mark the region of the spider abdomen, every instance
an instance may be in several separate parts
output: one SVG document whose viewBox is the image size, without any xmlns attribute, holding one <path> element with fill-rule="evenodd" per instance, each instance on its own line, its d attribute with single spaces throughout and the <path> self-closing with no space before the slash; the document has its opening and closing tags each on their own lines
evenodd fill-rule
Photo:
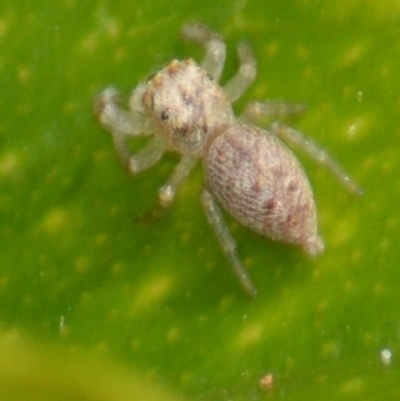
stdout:
<svg viewBox="0 0 400 401">
<path fill-rule="evenodd" d="M 208 184 L 216 198 L 233 217 L 249 228 L 269 238 L 302 246 L 308 253 L 313 255 L 323 251 L 323 243 L 317 232 L 317 215 L 313 194 L 308 180 L 300 164 L 289 149 L 275 136 L 266 131 L 254 126 L 237 124 L 230 127 L 215 139 L 208 149 L 204 162 Z"/>
</svg>

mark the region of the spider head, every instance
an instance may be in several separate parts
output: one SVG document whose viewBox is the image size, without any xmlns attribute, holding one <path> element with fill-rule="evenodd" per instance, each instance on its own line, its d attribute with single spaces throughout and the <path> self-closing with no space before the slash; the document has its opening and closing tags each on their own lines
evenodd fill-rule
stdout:
<svg viewBox="0 0 400 401">
<path fill-rule="evenodd" d="M 234 117 L 231 107 L 221 87 L 210 78 L 204 70 L 192 60 L 179 61 L 175 60 L 159 72 L 148 82 L 146 91 L 143 96 L 143 104 L 146 111 L 155 127 L 156 132 L 160 133 L 170 148 L 178 151 L 184 154 L 201 155 L 203 151 L 207 137 L 218 129 L 232 122 Z"/>
</svg>

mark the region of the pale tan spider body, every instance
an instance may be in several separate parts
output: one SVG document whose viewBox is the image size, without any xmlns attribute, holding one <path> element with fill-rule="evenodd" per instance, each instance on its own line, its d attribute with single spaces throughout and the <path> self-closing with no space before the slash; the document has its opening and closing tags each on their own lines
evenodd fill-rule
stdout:
<svg viewBox="0 0 400 401">
<path fill-rule="evenodd" d="M 202 203 L 208 219 L 245 290 L 253 295 L 256 291 L 246 270 L 236 252 L 236 245 L 224 221 L 217 202 L 223 206 L 233 217 L 252 230 L 272 239 L 300 246 L 310 255 L 315 255 L 323 251 L 324 245 L 317 229 L 317 217 L 314 197 L 308 180 L 301 166 L 293 154 L 277 137 L 282 136 L 304 148 L 316 161 L 329 167 L 340 181 L 354 191 L 358 191 L 358 187 L 348 176 L 318 145 L 304 138 L 301 133 L 280 123 L 275 123 L 267 130 L 243 122 L 278 113 L 291 112 L 291 106 L 283 103 L 253 102 L 247 106 L 241 119 L 236 118 L 232 110 L 231 103 L 238 99 L 254 79 L 256 72 L 256 62 L 248 45 L 241 43 L 238 51 L 240 66 L 238 73 L 224 86 L 218 84 L 225 60 L 225 45 L 220 36 L 199 24 L 189 24 L 182 29 L 186 38 L 202 43 L 207 51 L 201 67 L 192 60 L 174 61 L 154 75 L 148 82 L 139 84 L 132 93 L 128 112 L 119 107 L 119 95 L 114 88 L 105 89 L 96 99 L 95 110 L 102 125 L 111 131 L 116 150 L 123 164 L 132 173 L 137 173 L 150 167 L 160 160 L 165 151 L 169 150 L 181 153 L 182 159 L 169 179 L 159 190 L 160 205 L 167 208 L 173 201 L 176 192 L 198 161 L 202 160 L 206 176 L 206 186 L 202 193 Z M 136 155 L 131 155 L 127 145 L 129 136 L 154 135 L 151 143 Z"/>
</svg>

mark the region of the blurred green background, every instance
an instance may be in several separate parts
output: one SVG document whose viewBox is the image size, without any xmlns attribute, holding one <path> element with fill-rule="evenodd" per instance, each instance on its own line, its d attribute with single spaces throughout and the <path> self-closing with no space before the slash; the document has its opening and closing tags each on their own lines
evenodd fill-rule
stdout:
<svg viewBox="0 0 400 401">
<path fill-rule="evenodd" d="M 20 0 L 0 5 L 0 345 L 0 399 L 5 400 L 84 400 L 177 399 L 165 393 L 192 400 L 399 400 L 400 374 L 398 362 L 400 331 L 399 251 L 400 134 L 400 3 L 396 1 L 226 0 L 137 2 L 122 0 L 105 1 L 67 0 L 57 2 Z M 256 82 L 234 108 L 239 113 L 245 102 L 254 99 L 274 99 L 307 103 L 308 111 L 293 124 L 326 147 L 365 189 L 362 199 L 351 195 L 328 173 L 299 153 L 312 183 L 319 208 L 320 228 L 326 242 L 326 252 L 313 261 L 297 249 L 261 238 L 228 218 L 229 225 L 259 292 L 255 300 L 249 300 L 240 288 L 203 215 L 199 199 L 203 179 L 201 165 L 196 169 L 164 219 L 140 224 L 137 220 L 156 204 L 157 192 L 180 158 L 169 154 L 154 169 L 132 178 L 118 164 L 109 135 L 99 126 L 92 113 L 93 96 L 110 83 L 127 95 L 134 86 L 174 57 L 192 57 L 201 61 L 203 50 L 180 39 L 180 27 L 189 20 L 201 20 L 223 35 L 229 48 L 223 82 L 237 70 L 236 45 L 244 37 L 252 44 L 259 64 Z M 268 373 L 273 374 L 273 388 L 261 389 L 259 381 Z"/>
</svg>

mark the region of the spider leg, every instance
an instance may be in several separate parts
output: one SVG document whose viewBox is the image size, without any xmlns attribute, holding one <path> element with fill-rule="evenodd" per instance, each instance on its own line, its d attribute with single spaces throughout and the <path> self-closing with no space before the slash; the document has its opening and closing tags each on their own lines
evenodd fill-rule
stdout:
<svg viewBox="0 0 400 401">
<path fill-rule="evenodd" d="M 182 30 L 183 35 L 186 39 L 194 41 L 204 46 L 206 50 L 205 57 L 203 61 L 202 66 L 217 82 L 220 78 L 224 65 L 226 53 L 226 47 L 224 42 L 220 36 L 204 25 L 197 23 L 191 23 L 184 26 Z"/>
<path fill-rule="evenodd" d="M 201 196 L 202 204 L 207 218 L 217 237 L 224 252 L 231 263 L 232 267 L 244 290 L 251 296 L 255 296 L 257 291 L 251 279 L 247 270 L 240 260 L 240 259 L 236 251 L 236 244 L 228 228 L 223 219 L 220 209 L 211 193 L 205 189 L 204 189 Z"/>
<path fill-rule="evenodd" d="M 229 100 L 232 102 L 236 101 L 247 89 L 253 81 L 256 75 L 257 67 L 255 58 L 251 48 L 247 42 L 243 41 L 239 43 L 238 51 L 238 55 L 240 66 L 238 71 L 236 75 L 224 86 L 224 90 Z"/>
<path fill-rule="evenodd" d="M 130 136 L 142 135 L 151 133 L 150 129 L 146 123 L 145 117 L 134 110 L 130 112 L 124 110 L 120 108 L 120 95 L 114 88 L 110 87 L 97 96 L 94 107 L 101 124 L 111 132 L 112 137 L 115 149 L 123 166 L 129 170 L 132 174 L 148 169 L 160 160 L 165 150 L 165 146 L 162 140 L 156 137 L 143 149 L 135 155 L 132 155 L 128 146 L 128 140 Z M 136 91 L 142 90 L 140 85 Z M 135 99 L 135 92 L 131 97 Z"/>
<path fill-rule="evenodd" d="M 164 208 L 169 207 L 172 203 L 174 199 L 176 193 L 179 188 L 184 182 L 187 178 L 192 170 L 198 162 L 198 158 L 192 156 L 186 155 L 182 157 L 182 158 L 172 174 L 168 180 L 159 190 L 159 199 L 160 205 Z"/>
<path fill-rule="evenodd" d="M 101 124 L 106 128 L 110 130 L 115 130 L 122 134 L 132 136 L 141 135 L 149 132 L 148 129 L 149 128 L 143 115 L 142 115 L 134 111 L 125 111 L 120 107 L 121 97 L 118 91 L 112 87 L 108 87 L 96 97 L 94 104 L 94 110 Z"/>
<path fill-rule="evenodd" d="M 307 153 L 309 157 L 313 159 L 318 164 L 328 169 L 338 180 L 345 187 L 351 192 L 357 195 L 362 195 L 363 191 L 359 185 L 351 178 L 334 158 L 321 146 L 311 139 L 307 137 L 299 131 L 282 123 L 276 122 L 270 126 L 270 132 L 277 136 L 281 137 L 290 143 L 300 148 Z"/>
<path fill-rule="evenodd" d="M 307 107 L 304 103 L 290 103 L 279 101 L 253 101 L 246 104 L 244 111 L 240 117 L 243 121 L 258 122 L 261 120 L 266 119 L 273 117 L 277 118 L 301 114 L 306 111 Z"/>
</svg>

